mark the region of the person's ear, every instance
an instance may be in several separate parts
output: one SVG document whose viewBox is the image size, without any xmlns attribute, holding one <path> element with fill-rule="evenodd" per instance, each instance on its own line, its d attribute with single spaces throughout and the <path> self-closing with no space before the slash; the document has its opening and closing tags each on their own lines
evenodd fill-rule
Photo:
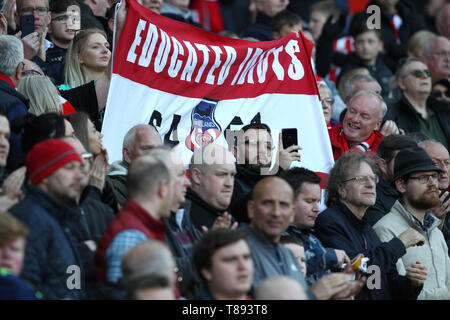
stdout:
<svg viewBox="0 0 450 320">
<path fill-rule="evenodd" d="M 402 194 L 406 192 L 406 183 L 404 179 L 396 179 L 395 182 L 395 187 L 398 192 Z"/>
<path fill-rule="evenodd" d="M 190 169 L 190 178 L 193 186 L 194 185 L 200 185 L 201 183 L 201 177 L 202 173 L 199 169 L 194 167 L 191 171 Z"/>
<path fill-rule="evenodd" d="M 375 130 L 379 130 L 381 125 L 383 121 L 384 120 L 378 120 L 377 124 L 376 122 Z"/>
<path fill-rule="evenodd" d="M 15 83 L 16 87 L 20 81 L 22 77 L 23 65 L 22 63 L 19 63 L 14 73 L 13 78 L 14 78 L 13 81 Z"/>
<path fill-rule="evenodd" d="M 338 187 L 338 192 L 340 199 L 345 200 L 346 198 L 346 194 L 347 192 L 344 186 L 342 185 Z"/>
<path fill-rule="evenodd" d="M 129 164 L 131 164 L 132 161 L 130 155 L 130 150 L 129 152 L 128 148 L 124 147 L 122 151 L 123 161 Z"/>
<path fill-rule="evenodd" d="M 212 278 L 212 274 L 211 271 L 205 268 L 202 268 L 201 271 L 202 276 L 208 281 L 211 281 L 213 277 Z"/>
<path fill-rule="evenodd" d="M 247 210 L 249 219 L 251 220 L 253 219 L 255 215 L 254 213 L 255 209 L 254 210 L 255 202 L 252 200 L 248 200 L 247 203 Z"/>
<path fill-rule="evenodd" d="M 398 78 L 397 80 L 397 84 L 399 88 L 403 91 L 405 88 L 405 86 L 403 78 Z"/>
</svg>

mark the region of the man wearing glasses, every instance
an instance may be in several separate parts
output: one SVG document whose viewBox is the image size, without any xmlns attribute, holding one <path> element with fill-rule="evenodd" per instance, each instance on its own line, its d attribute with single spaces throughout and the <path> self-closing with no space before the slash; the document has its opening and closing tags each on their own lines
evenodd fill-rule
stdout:
<svg viewBox="0 0 450 320">
<path fill-rule="evenodd" d="M 443 78 L 450 79 L 450 40 L 443 36 L 439 36 L 429 40 L 429 46 L 424 46 L 426 63 L 430 69 L 433 73 L 433 83 L 438 80 Z"/>
<path fill-rule="evenodd" d="M 375 163 L 367 154 L 359 152 L 347 152 L 337 160 L 330 173 L 327 188 L 326 210 L 319 214 L 315 224 L 315 234 L 324 246 L 344 250 L 351 260 L 360 254 L 369 259 L 367 279 L 375 277 L 378 284 L 374 285 L 373 279 L 354 298 L 365 300 L 416 299 L 422 288 L 426 272 L 422 264 L 412 265 L 402 277 L 395 268 L 395 262 L 406 253 L 406 248 L 422 244 L 425 240 L 423 235 L 413 228 L 403 228 L 399 234 L 388 242 L 382 243 L 372 227 L 363 219 L 368 207 L 375 203 L 376 195 L 376 184 L 379 180 L 376 174 L 377 170 Z"/>
<path fill-rule="evenodd" d="M 404 130 L 406 133 L 415 132 L 420 132 L 442 143 L 448 149 L 450 142 L 450 114 L 447 109 L 447 106 L 433 99 L 428 99 L 431 92 L 431 72 L 423 62 L 415 58 L 406 58 L 400 65 L 396 75 L 396 80 L 399 88 L 402 94 L 400 100 L 389 108 L 386 118 L 395 122 L 399 128 Z"/>
<path fill-rule="evenodd" d="M 422 300 L 446 300 L 450 299 L 450 259 L 447 246 L 439 226 L 442 222 L 430 213 L 430 209 L 436 206 L 439 202 L 439 193 L 438 184 L 439 176 L 442 172 L 422 148 L 416 147 L 405 149 L 399 152 L 395 158 L 394 171 L 395 187 L 402 197 L 394 205 L 389 213 L 373 227 L 382 241 L 389 241 L 408 228 L 412 228 L 421 234 L 424 240 L 424 245 L 419 247 L 411 247 L 407 249 L 405 254 L 396 263 L 398 274 L 404 274 L 410 271 L 411 266 L 416 267 L 419 263 L 426 267 L 427 275 L 422 289 L 417 299 Z"/>
<path fill-rule="evenodd" d="M 48 45 L 45 39 L 46 34 L 46 30 L 50 21 L 49 0 L 16 0 L 17 11 L 14 14 L 16 25 L 20 27 L 21 16 L 26 15 L 34 15 L 34 32 L 21 38 L 24 45 L 25 58 L 32 60 L 37 55 L 44 59 L 45 59 L 45 51 Z"/>
</svg>

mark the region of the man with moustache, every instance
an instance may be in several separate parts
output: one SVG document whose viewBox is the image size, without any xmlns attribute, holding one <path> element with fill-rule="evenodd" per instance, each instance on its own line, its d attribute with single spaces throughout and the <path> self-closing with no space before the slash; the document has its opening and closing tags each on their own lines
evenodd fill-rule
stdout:
<svg viewBox="0 0 450 320">
<path fill-rule="evenodd" d="M 406 252 L 397 262 L 396 266 L 399 274 L 406 274 L 412 266 L 419 263 L 425 266 L 428 273 L 418 299 L 423 300 L 429 300 L 433 299 L 446 300 L 450 299 L 450 258 L 448 254 L 448 249 L 443 236 L 439 228 L 441 221 L 431 214 L 430 209 L 436 206 L 439 202 L 438 176 L 443 171 L 438 168 L 424 150 L 419 147 L 403 149 L 396 155 L 394 167 L 394 175 L 395 187 L 401 195 L 401 199 L 395 203 L 390 212 L 375 224 L 374 228 L 381 241 L 389 241 L 408 228 L 413 228 L 423 235 L 425 245 L 418 247 L 409 247 Z"/>
</svg>

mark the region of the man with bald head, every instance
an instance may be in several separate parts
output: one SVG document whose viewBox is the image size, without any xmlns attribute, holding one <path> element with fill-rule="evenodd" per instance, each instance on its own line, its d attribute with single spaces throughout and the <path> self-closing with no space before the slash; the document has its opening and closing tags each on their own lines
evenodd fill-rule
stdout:
<svg viewBox="0 0 450 320">
<path fill-rule="evenodd" d="M 134 159 L 143 154 L 144 151 L 149 150 L 155 147 L 162 145 L 162 141 L 160 135 L 154 126 L 145 124 L 140 124 L 131 128 L 126 134 L 123 141 L 123 146 L 122 153 L 123 159 L 115 162 L 111 165 L 107 178 L 113 187 L 114 194 L 120 206 L 122 207 L 128 195 L 126 181 L 126 179 L 128 168 Z"/>
<path fill-rule="evenodd" d="M 286 247 L 280 243 L 281 235 L 293 221 L 294 213 L 294 192 L 288 183 L 283 179 L 276 177 L 267 177 L 258 182 L 252 192 L 252 197 L 247 203 L 247 208 L 250 220 L 250 225 L 241 225 L 242 229 L 247 232 L 254 266 L 253 289 L 257 288 L 264 279 L 273 276 L 280 275 L 284 275 L 292 278 L 301 284 L 305 290 L 309 290 L 301 271 L 301 267 L 292 252 Z"/>
<path fill-rule="evenodd" d="M 191 202 L 191 207 L 190 214 L 193 222 L 197 229 L 201 230 L 203 226 L 211 228 L 215 220 L 227 210 L 230 204 L 234 186 L 234 178 L 236 174 L 236 167 L 233 155 L 227 150 L 221 146 L 214 144 L 208 144 L 208 145 L 194 152 L 189 168 L 191 187 L 188 191 L 187 197 Z"/>
</svg>

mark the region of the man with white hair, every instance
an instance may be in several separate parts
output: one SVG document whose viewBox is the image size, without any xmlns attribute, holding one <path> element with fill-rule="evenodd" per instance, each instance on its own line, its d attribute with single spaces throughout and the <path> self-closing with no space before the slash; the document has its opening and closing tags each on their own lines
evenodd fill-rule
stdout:
<svg viewBox="0 0 450 320">
<path fill-rule="evenodd" d="M 107 177 L 113 187 L 114 194 L 121 207 L 128 196 L 127 185 L 126 186 L 128 168 L 132 161 L 142 154 L 145 150 L 149 150 L 155 147 L 162 145 L 161 137 L 155 127 L 151 125 L 140 124 L 131 128 L 126 134 L 123 141 L 122 156 L 123 156 L 122 160 L 117 161 L 112 164 Z"/>
<path fill-rule="evenodd" d="M 376 152 L 378 145 L 384 137 L 382 133 L 378 130 L 387 111 L 387 107 L 380 95 L 375 92 L 367 90 L 363 90 L 356 93 L 348 102 L 348 108 L 342 123 L 335 126 L 329 130 L 329 134 L 333 152 L 334 159 L 336 160 L 348 150 L 356 150 L 364 152 Z"/>
<path fill-rule="evenodd" d="M 443 36 L 439 36 L 430 39 L 424 44 L 424 48 L 426 63 L 432 73 L 432 83 L 443 78 L 450 79 L 450 40 Z"/>
<path fill-rule="evenodd" d="M 7 115 L 8 120 L 11 126 L 12 120 L 19 116 L 27 113 L 28 105 L 27 99 L 15 89 L 21 79 L 24 66 L 24 52 L 22 42 L 14 36 L 6 35 L 0 35 L 0 110 Z M 24 162 L 24 155 L 21 148 L 21 134 L 12 133 L 10 139 L 10 157 L 8 160 L 8 167 L 10 170 L 15 168 L 11 165 L 14 163 Z"/>
</svg>

